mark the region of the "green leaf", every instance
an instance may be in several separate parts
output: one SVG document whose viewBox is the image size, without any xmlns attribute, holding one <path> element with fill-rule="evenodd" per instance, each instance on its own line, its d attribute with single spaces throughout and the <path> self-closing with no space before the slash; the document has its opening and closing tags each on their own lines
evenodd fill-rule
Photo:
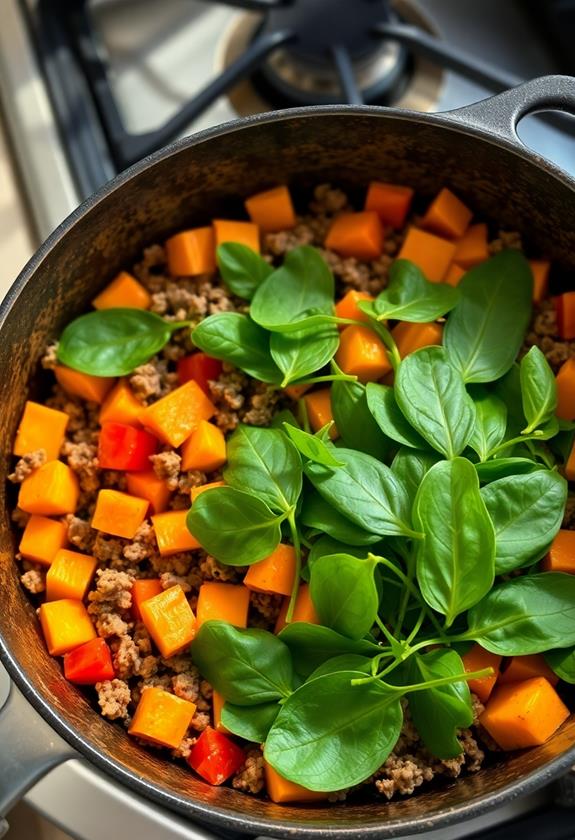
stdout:
<svg viewBox="0 0 575 840">
<path fill-rule="evenodd" d="M 339 345 L 339 333 L 335 325 L 324 324 L 319 326 L 309 327 L 286 334 L 275 332 L 271 334 L 270 343 L 270 351 L 273 359 L 284 375 L 281 384 L 284 388 L 294 382 L 318 371 L 331 361 Z"/>
<path fill-rule="evenodd" d="M 348 554 L 343 553 L 323 556 L 317 559 L 311 568 L 310 589 L 311 598 L 322 624 L 352 639 L 359 640 L 369 632 L 375 621 L 378 609 L 378 595 L 374 577 L 374 570 L 377 564 L 372 557 L 361 559 Z"/>
<path fill-rule="evenodd" d="M 234 365 L 249 375 L 263 382 L 277 384 L 282 381 L 282 374 L 270 355 L 270 338 L 268 333 L 256 324 L 246 315 L 234 312 L 222 312 L 210 316 L 199 323 L 192 332 L 192 339 L 196 347 L 213 357 Z"/>
<path fill-rule="evenodd" d="M 432 466 L 440 460 L 439 454 L 434 451 L 417 451 L 402 447 L 398 451 L 392 463 L 391 468 L 393 472 L 407 490 L 409 498 L 413 503 L 420 484 L 426 474 Z"/>
<path fill-rule="evenodd" d="M 443 343 L 449 359 L 458 369 L 466 382 L 490 382 L 500 378 L 511 368 L 521 346 L 531 317 L 533 277 L 528 262 L 522 253 L 516 250 L 506 250 L 494 256 L 467 272 L 458 287 L 462 295 L 461 299 L 449 316 L 444 333 Z"/>
<path fill-rule="evenodd" d="M 439 347 L 426 347 L 412 353 L 402 361 L 396 378 L 395 395 L 399 408 L 412 427 L 435 449 L 448 458 L 453 458 L 461 453 L 469 441 L 474 428 L 475 410 L 473 403 L 466 391 L 462 378 L 456 369 L 449 363 L 444 349 Z"/>
<path fill-rule="evenodd" d="M 313 528 L 328 535 L 341 543 L 360 546 L 374 544 L 380 541 L 381 537 L 366 530 L 353 523 L 332 506 L 308 485 L 305 490 L 300 517 L 302 523 L 308 527 Z"/>
<path fill-rule="evenodd" d="M 287 513 L 297 504 L 302 488 L 302 464 L 298 450 L 289 438 L 279 429 L 264 428 L 240 424 L 229 439 L 227 446 L 227 466 L 224 471 L 224 478 L 227 483 L 238 490 L 246 490 L 266 503 L 273 511 Z"/>
<path fill-rule="evenodd" d="M 494 481 L 482 488 L 481 493 L 495 530 L 496 547 L 495 564 L 495 574 L 503 574 L 540 559 L 545 553 L 561 526 L 567 497 L 567 481 L 556 472 L 547 470 L 538 470 L 526 475 L 514 475 Z"/>
<path fill-rule="evenodd" d="M 334 420 L 342 440 L 346 447 L 359 450 L 383 461 L 389 450 L 390 444 L 389 439 L 385 437 L 373 417 L 368 404 L 366 387 L 359 382 L 339 381 L 335 380 L 332 385 L 331 392 L 331 401 Z"/>
<path fill-rule="evenodd" d="M 203 623 L 190 648 L 192 660 L 204 678 L 229 702 L 242 706 L 256 707 L 262 704 L 289 697 L 292 691 L 293 671 L 291 657 L 288 648 L 277 636 L 264 630 L 249 628 L 236 628 L 226 622 L 211 620 Z"/>
<path fill-rule="evenodd" d="M 379 320 L 392 319 L 410 322 L 430 322 L 452 310 L 460 299 L 459 289 L 443 284 L 429 282 L 418 267 L 411 261 L 399 258 L 391 265 L 389 286 L 379 294 L 373 304 Z"/>
<path fill-rule="evenodd" d="M 417 548 L 417 578 L 424 598 L 431 607 L 446 616 L 446 625 L 450 626 L 458 615 L 476 604 L 492 587 L 494 575 L 495 539 L 494 530 L 479 489 L 479 481 L 474 467 L 467 459 L 457 458 L 450 461 L 442 461 L 431 468 L 424 477 L 417 494 L 414 507 L 414 524 L 426 535 Z"/>
<path fill-rule="evenodd" d="M 544 656 L 547 663 L 559 678 L 570 684 L 575 684 L 575 647 L 563 649 L 557 649 L 545 652 Z"/>
<path fill-rule="evenodd" d="M 367 404 L 373 417 L 383 433 L 389 438 L 408 447 L 418 449 L 426 449 L 426 442 L 409 423 L 397 405 L 394 391 L 392 387 L 375 383 L 368 383 L 366 387 Z"/>
<path fill-rule="evenodd" d="M 222 278 L 232 293 L 246 300 L 251 300 L 257 289 L 266 278 L 273 272 L 274 268 L 252 249 L 242 244 L 233 242 L 225 242 L 218 247 L 216 253 L 218 267 Z"/>
<path fill-rule="evenodd" d="M 343 462 L 338 461 L 335 456 L 336 452 L 335 448 L 329 446 L 318 437 L 293 426 L 288 423 L 284 423 L 283 428 L 302 456 L 315 463 L 334 468 L 341 466 Z"/>
<path fill-rule="evenodd" d="M 475 422 L 469 445 L 477 454 L 482 462 L 486 461 L 492 449 L 498 446 L 504 439 L 507 427 L 507 407 L 503 401 L 480 385 L 476 385 L 469 390 L 475 406 Z"/>
<path fill-rule="evenodd" d="M 522 398 L 520 380 L 520 368 L 518 364 L 513 364 L 506 374 L 491 386 L 494 394 L 505 403 L 507 410 L 507 422 L 506 439 L 511 439 L 519 435 L 521 430 L 524 426 L 525 420 L 522 407 Z"/>
<path fill-rule="evenodd" d="M 223 564 L 241 566 L 250 565 L 270 555 L 281 541 L 281 523 L 284 517 L 273 512 L 264 501 L 248 493 L 232 487 L 219 487 L 208 490 L 197 497 L 187 516 L 187 526 L 190 532 L 200 543 L 202 548 Z"/>
<path fill-rule="evenodd" d="M 376 682 L 357 687 L 351 685 L 351 680 L 363 676 L 361 672 L 346 671 L 325 675 L 303 685 L 286 701 L 269 733 L 264 750 L 265 759 L 284 777 L 312 790 L 333 791 L 352 786 L 366 779 L 381 766 L 397 742 L 402 726 L 402 713 L 398 692 Z"/>
<path fill-rule="evenodd" d="M 543 573 L 517 577 L 494 588 L 476 605 L 470 610 L 468 617 L 469 627 L 466 636 L 475 640 L 491 652 L 505 656 L 525 655 L 544 652 L 550 649 L 571 647 L 575 645 L 575 575 L 559 573 Z"/>
<path fill-rule="evenodd" d="M 270 425 L 273 428 L 283 429 L 284 422 L 294 427 L 300 428 L 300 426 L 297 419 L 291 410 L 287 409 L 282 409 L 273 416 Z"/>
<path fill-rule="evenodd" d="M 372 657 L 381 653 L 378 644 L 365 640 L 355 641 L 338 633 L 330 628 L 304 622 L 295 622 L 286 626 L 279 635 L 279 639 L 288 647 L 291 653 L 295 672 L 305 679 L 327 660 L 344 655 L 353 654 Z"/>
<path fill-rule="evenodd" d="M 409 697 L 409 706 L 413 721 L 426 747 L 432 755 L 440 759 L 454 758 L 462 753 L 462 746 L 457 737 L 458 730 L 470 726 L 473 721 L 473 715 L 470 692 L 467 682 L 463 681 L 411 693 Z M 422 655 L 415 654 L 410 660 L 410 681 L 415 683 L 437 679 L 442 677 L 464 675 L 465 671 L 461 658 L 454 650 L 438 649 Z"/>
<path fill-rule="evenodd" d="M 555 376 L 544 355 L 537 346 L 532 346 L 520 363 L 520 380 L 523 410 L 527 423 L 523 433 L 527 434 L 545 426 L 554 415 L 557 405 L 557 390 Z"/>
<path fill-rule="evenodd" d="M 355 557 L 364 559 L 367 555 L 367 549 L 362 546 L 354 546 L 345 544 L 338 541 L 327 535 L 324 535 L 315 540 L 308 554 L 307 563 L 310 568 L 319 558 L 327 555 L 342 554 L 350 554 Z"/>
<path fill-rule="evenodd" d="M 130 308 L 115 308 L 95 311 L 76 318 L 67 325 L 60 336 L 57 353 L 58 361 L 71 368 L 91 375 L 109 377 L 127 375 L 140 365 L 144 364 L 167 344 L 173 331 L 179 328 L 177 322 L 170 323 L 153 313 L 146 310 Z"/>
<path fill-rule="evenodd" d="M 278 702 L 271 702 L 253 706 L 245 706 L 237 705 L 226 702 L 222 708 L 221 721 L 224 727 L 230 732 L 249 741 L 256 743 L 263 743 L 280 710 Z"/>
<path fill-rule="evenodd" d="M 527 458 L 511 457 L 502 457 L 482 463 L 474 464 L 481 483 L 487 483 L 513 475 L 525 475 L 544 468 L 542 466 Z"/>
<path fill-rule="evenodd" d="M 328 660 L 321 665 L 309 676 L 307 682 L 319 677 L 343 671 L 354 671 L 366 674 L 371 674 L 371 658 L 355 654 L 345 654 Z"/>
</svg>

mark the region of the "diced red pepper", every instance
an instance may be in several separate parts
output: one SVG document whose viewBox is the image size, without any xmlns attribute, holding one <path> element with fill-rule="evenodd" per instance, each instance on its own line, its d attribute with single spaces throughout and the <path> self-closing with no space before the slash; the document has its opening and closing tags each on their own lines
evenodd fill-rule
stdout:
<svg viewBox="0 0 575 840">
<path fill-rule="evenodd" d="M 209 356 L 202 352 L 197 352 L 192 355 L 180 358 L 177 363 L 177 372 L 180 384 L 184 384 L 190 380 L 195 380 L 205 393 L 210 396 L 208 381 L 218 379 L 223 369 L 222 362 Z"/>
<path fill-rule="evenodd" d="M 101 468 L 115 470 L 138 471 L 149 470 L 151 466 L 149 457 L 156 453 L 158 440 L 149 432 L 121 423 L 109 422 L 103 424 L 101 430 L 99 438 L 98 459 Z"/>
<path fill-rule="evenodd" d="M 209 726 L 202 733 L 193 747 L 188 759 L 190 766 L 204 779 L 213 785 L 220 785 L 241 768 L 245 760 L 245 752 L 229 738 Z"/>
<path fill-rule="evenodd" d="M 66 679 L 77 684 L 86 685 L 91 685 L 101 681 L 114 679 L 115 675 L 110 649 L 104 639 L 96 638 L 78 647 L 64 655 L 64 672 Z"/>
</svg>

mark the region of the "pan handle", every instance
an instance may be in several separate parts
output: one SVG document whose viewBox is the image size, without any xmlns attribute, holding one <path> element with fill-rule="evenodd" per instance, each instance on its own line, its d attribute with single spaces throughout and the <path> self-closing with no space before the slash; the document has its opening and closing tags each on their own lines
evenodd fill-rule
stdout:
<svg viewBox="0 0 575 840">
<path fill-rule="evenodd" d="M 512 142 L 517 145 L 523 145 L 516 130 L 520 120 L 529 114 L 544 110 L 558 110 L 575 115 L 575 77 L 560 75 L 550 75 L 533 79 L 495 96 L 458 109 L 442 113 L 451 122 L 467 127 L 471 126 L 488 131 L 498 137 Z"/>
</svg>

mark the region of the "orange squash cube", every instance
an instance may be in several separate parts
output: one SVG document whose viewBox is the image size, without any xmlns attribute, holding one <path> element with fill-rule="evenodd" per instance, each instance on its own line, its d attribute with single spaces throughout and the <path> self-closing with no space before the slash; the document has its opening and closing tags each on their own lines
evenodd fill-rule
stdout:
<svg viewBox="0 0 575 840">
<path fill-rule="evenodd" d="M 188 646 L 196 635 L 196 619 L 188 601 L 181 587 L 176 585 L 140 603 L 139 607 L 143 622 L 163 658 L 168 658 Z"/>
<path fill-rule="evenodd" d="M 171 492 L 165 480 L 159 478 L 153 470 L 139 472 L 133 472 L 126 473 L 127 489 L 129 494 L 148 501 L 153 514 L 157 514 L 163 512 L 168 506 Z"/>
<path fill-rule="evenodd" d="M 546 556 L 543 560 L 541 565 L 543 571 L 568 573 L 575 574 L 575 531 L 564 529 L 560 529 L 556 535 Z"/>
<path fill-rule="evenodd" d="M 40 606 L 39 613 L 40 622 L 49 653 L 53 656 L 62 655 L 79 646 L 94 639 L 97 635 L 89 615 L 82 601 L 73 599 L 65 599 L 61 600 L 45 602 Z"/>
<path fill-rule="evenodd" d="M 508 665 L 501 673 L 498 680 L 498 685 L 503 685 L 522 681 L 536 677 L 544 677 L 553 687 L 559 682 L 559 678 L 549 666 L 546 662 L 543 654 L 534 654 L 530 655 L 516 656 L 512 657 Z"/>
<path fill-rule="evenodd" d="M 372 181 L 369 185 L 365 203 L 365 210 L 377 212 L 382 223 L 397 229 L 401 229 L 405 223 L 406 218 L 409 211 L 415 190 L 410 187 L 376 181 Z"/>
<path fill-rule="evenodd" d="M 455 244 L 426 231 L 421 230 L 410 226 L 397 258 L 410 260 L 416 264 L 430 282 L 443 282 L 450 265 L 454 258 L 456 248 Z"/>
<path fill-rule="evenodd" d="M 214 689 L 212 696 L 213 722 L 214 729 L 223 734 L 230 734 L 226 727 L 221 723 L 221 715 L 223 707 L 225 703 L 225 698 L 218 692 Z"/>
<path fill-rule="evenodd" d="M 142 618 L 140 609 L 141 603 L 163 592 L 161 580 L 157 578 L 149 579 L 136 579 L 133 584 L 131 592 L 132 598 L 131 612 L 135 621 L 142 621 Z"/>
<path fill-rule="evenodd" d="M 13 454 L 19 456 L 27 454 L 39 449 L 45 449 L 48 460 L 56 460 L 60 452 L 69 418 L 67 414 L 32 401 L 27 401 L 17 430 L 13 448 Z"/>
<path fill-rule="evenodd" d="M 443 329 L 442 325 L 435 322 L 423 323 L 419 323 L 399 322 L 391 332 L 392 336 L 396 342 L 401 359 L 403 358 L 416 350 L 426 346 L 441 345 Z"/>
<path fill-rule="evenodd" d="M 201 548 L 200 544 L 187 528 L 186 524 L 187 510 L 175 510 L 160 513 L 152 516 L 151 518 L 159 551 L 162 556 L 167 556 L 184 551 L 189 551 Z"/>
<path fill-rule="evenodd" d="M 302 582 L 299 588 L 295 604 L 291 623 L 300 622 L 315 624 L 321 623 L 311 599 L 309 585 Z M 290 598 L 286 597 L 283 602 L 280 612 L 277 619 L 274 631 L 277 635 L 286 625 L 286 619 Z"/>
<path fill-rule="evenodd" d="M 327 424 L 333 421 L 333 417 L 331 405 L 331 388 L 324 388 L 305 395 L 304 400 L 310 425 L 314 432 L 317 432 Z M 332 440 L 336 439 L 339 436 L 335 425 L 331 427 L 329 435 Z"/>
<path fill-rule="evenodd" d="M 48 570 L 46 577 L 46 601 L 53 601 L 64 599 L 84 600 L 96 570 L 97 562 L 95 557 L 64 549 L 60 549 L 56 554 Z"/>
<path fill-rule="evenodd" d="M 54 370 L 55 377 L 58 383 L 67 393 L 98 404 L 102 403 L 106 395 L 113 385 L 116 380 L 112 377 L 104 377 L 92 376 L 58 364 Z"/>
<path fill-rule="evenodd" d="M 60 516 L 75 512 L 79 496 L 79 487 L 77 477 L 69 466 L 60 461 L 54 460 L 46 463 L 29 475 L 21 484 L 18 499 L 18 506 L 27 513 L 45 516 Z"/>
<path fill-rule="evenodd" d="M 258 225 L 250 222 L 245 222 L 230 220 L 214 220 L 213 225 L 216 249 L 222 244 L 228 242 L 234 242 L 242 244 L 250 248 L 257 253 L 260 254 L 260 231 Z"/>
<path fill-rule="evenodd" d="M 192 487 L 190 492 L 191 500 L 192 505 L 196 499 L 204 492 L 208 490 L 220 487 L 226 486 L 224 481 L 215 481 L 196 487 Z"/>
<path fill-rule="evenodd" d="M 294 547 L 286 544 L 280 544 L 271 555 L 249 567 L 243 582 L 246 587 L 255 591 L 288 596 L 292 592 L 294 584 L 296 571 L 296 557 Z"/>
<path fill-rule="evenodd" d="M 133 539 L 139 527 L 145 520 L 149 505 L 148 500 L 129 495 L 122 492 L 110 489 L 103 489 L 99 491 L 91 524 L 92 528 L 111 535 L 127 539 Z"/>
<path fill-rule="evenodd" d="M 491 736 L 503 750 L 515 750 L 543 744 L 569 716 L 569 710 L 561 700 L 555 690 L 544 677 L 537 677 L 523 681 L 497 687 L 479 721 Z"/>
<path fill-rule="evenodd" d="M 471 225 L 457 243 L 454 257 L 454 261 L 460 266 L 467 269 L 479 264 L 489 258 L 487 225 L 483 223 Z"/>
<path fill-rule="evenodd" d="M 422 220 L 422 227 L 447 238 L 457 239 L 463 236 L 467 229 L 473 215 L 470 209 L 447 188 L 443 188 L 432 202 Z"/>
<path fill-rule="evenodd" d="M 150 742 L 156 744 L 174 749 L 178 747 L 186 733 L 196 710 L 196 705 L 157 686 L 144 688 L 142 694 L 128 730 L 129 734 Z"/>
<path fill-rule="evenodd" d="M 209 420 L 216 412 L 215 407 L 195 380 L 190 380 L 146 408 L 141 415 L 141 421 L 143 425 L 164 442 L 174 447 L 180 446 L 191 434 L 197 427 L 201 420 Z"/>
<path fill-rule="evenodd" d="M 99 421 L 100 425 L 109 422 L 115 422 L 135 426 L 140 426 L 140 417 L 145 407 L 134 395 L 126 379 L 121 379 L 110 391 L 102 404 L 99 415 Z"/>
<path fill-rule="evenodd" d="M 246 627 L 250 598 L 250 591 L 245 586 L 213 581 L 207 581 L 200 585 L 196 611 L 197 626 L 198 630 L 205 621 L 212 620 L 218 620 L 225 621 L 237 627 Z"/>
<path fill-rule="evenodd" d="M 288 386 L 283 389 L 284 393 L 292 400 L 297 401 L 313 386 L 305 384 L 303 385 L 294 385 Z"/>
<path fill-rule="evenodd" d="M 91 301 L 94 308 L 100 310 L 112 308 L 130 308 L 149 309 L 151 302 L 151 295 L 139 281 L 126 271 L 122 271 Z"/>
<path fill-rule="evenodd" d="M 283 777 L 265 761 L 264 766 L 266 788 L 269 798 L 275 803 L 279 804 L 295 802 L 306 802 L 323 801 L 327 799 L 327 794 L 310 790 Z"/>
<path fill-rule="evenodd" d="M 481 670 L 488 667 L 493 668 L 493 675 L 486 677 L 469 680 L 468 684 L 470 691 L 474 692 L 482 703 L 487 701 L 494 687 L 499 675 L 500 664 L 502 659 L 501 656 L 491 653 L 483 648 L 478 644 L 474 644 L 462 657 L 463 664 L 466 672 L 468 673 Z"/>
<path fill-rule="evenodd" d="M 196 428 L 182 446 L 182 460 L 181 467 L 182 471 L 197 470 L 204 472 L 211 472 L 223 466 L 227 462 L 225 436 L 217 426 L 202 419 Z"/>
<path fill-rule="evenodd" d="M 381 340 L 369 326 L 350 325 L 344 329 L 341 335 L 339 347 L 335 355 L 335 361 L 344 373 L 357 376 L 361 383 L 377 381 L 392 369 L 385 346 Z"/>
<path fill-rule="evenodd" d="M 280 186 L 254 195 L 245 200 L 245 208 L 252 222 L 257 225 L 264 232 L 275 232 L 293 228 L 296 223 L 296 217 L 289 189 L 285 186 Z"/>
<path fill-rule="evenodd" d="M 566 420 L 575 420 L 575 358 L 569 358 L 563 363 L 556 376 L 557 400 L 557 406 L 556 413 L 559 418 Z"/>
<path fill-rule="evenodd" d="M 336 252 L 344 257 L 351 257 L 366 261 L 378 259 L 382 255 L 384 239 L 384 230 L 377 212 L 371 211 L 364 211 L 356 213 L 345 213 L 335 218 L 328 232 L 325 242 L 325 247 Z"/>
<path fill-rule="evenodd" d="M 67 526 L 64 522 L 37 515 L 31 515 L 26 525 L 18 549 L 21 555 L 27 559 L 44 565 L 49 566 L 57 552 L 68 545 Z"/>
<path fill-rule="evenodd" d="M 529 264 L 533 275 L 533 301 L 536 303 L 541 303 L 547 295 L 551 262 L 544 260 L 529 260 Z"/>
<path fill-rule="evenodd" d="M 575 481 L 575 441 L 570 452 L 569 456 L 565 465 L 565 477 L 570 481 Z"/>
<path fill-rule="evenodd" d="M 358 320 L 365 322 L 369 321 L 369 316 L 356 306 L 359 301 L 374 301 L 374 297 L 365 292 L 354 290 L 350 290 L 335 304 L 335 313 L 337 317 L 342 318 Z M 340 325 L 341 329 L 345 325 Z"/>
<path fill-rule="evenodd" d="M 165 244 L 169 273 L 173 276 L 194 276 L 202 274 L 210 274 L 216 272 L 215 243 L 214 229 L 210 226 L 183 231 L 168 239 Z"/>
<path fill-rule="evenodd" d="M 466 270 L 460 266 L 455 263 L 452 263 L 449 268 L 443 280 L 443 282 L 454 287 L 458 286 L 459 283 L 466 272 Z"/>
</svg>

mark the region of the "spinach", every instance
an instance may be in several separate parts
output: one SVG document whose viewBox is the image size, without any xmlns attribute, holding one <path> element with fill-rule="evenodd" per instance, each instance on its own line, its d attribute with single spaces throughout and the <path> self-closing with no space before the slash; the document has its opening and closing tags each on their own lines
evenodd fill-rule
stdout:
<svg viewBox="0 0 575 840">
<path fill-rule="evenodd" d="M 375 621 L 378 609 L 378 595 L 373 572 L 378 562 L 371 557 L 361 559 L 345 553 L 321 556 L 313 564 L 311 569 L 310 588 L 311 597 L 322 624 L 351 639 L 358 640 L 368 633 Z"/>
<path fill-rule="evenodd" d="M 430 322 L 452 310 L 460 299 L 460 293 L 458 289 L 445 284 L 432 283 L 427 280 L 419 268 L 412 262 L 399 258 L 392 264 L 389 275 L 390 281 L 386 289 L 378 295 L 373 304 L 373 309 L 377 316 L 377 320 L 393 319 L 409 322 Z"/>
<path fill-rule="evenodd" d="M 344 465 L 335 456 L 336 451 L 333 446 L 329 446 L 317 436 L 308 433 L 294 426 L 286 421 L 283 425 L 284 430 L 298 450 L 305 458 L 314 462 L 328 467 L 335 468 Z"/>
<path fill-rule="evenodd" d="M 192 332 L 192 340 L 198 348 L 213 357 L 234 365 L 252 377 L 267 383 L 278 384 L 283 379 L 282 374 L 270 354 L 270 338 L 268 333 L 256 324 L 248 316 L 234 312 L 222 312 L 210 316 L 199 323 Z"/>
<path fill-rule="evenodd" d="M 273 267 L 252 249 L 240 243 L 226 242 L 218 247 L 216 253 L 218 267 L 222 278 L 232 293 L 246 300 L 251 300 L 257 289 L 266 278 L 274 271 Z"/>
<path fill-rule="evenodd" d="M 286 626 L 280 633 L 278 638 L 288 647 L 291 653 L 296 673 L 305 679 L 327 660 L 344 655 L 353 654 L 372 657 L 380 653 L 379 645 L 367 640 L 360 640 L 356 641 L 344 636 L 329 628 L 304 622 L 295 622 Z"/>
<path fill-rule="evenodd" d="M 426 347 L 412 353 L 402 361 L 396 380 L 395 395 L 399 408 L 412 427 L 426 440 L 428 444 L 448 458 L 453 458 L 461 453 L 469 441 L 472 434 L 475 420 L 475 408 L 465 389 L 463 381 L 457 370 L 449 363 L 444 349 L 439 347 Z"/>
<path fill-rule="evenodd" d="M 407 421 L 397 404 L 393 387 L 370 382 L 366 387 L 367 405 L 374 419 L 384 434 L 389 438 L 405 446 L 417 449 L 426 449 L 426 442 Z"/>
<path fill-rule="evenodd" d="M 476 385 L 469 390 L 475 406 L 475 422 L 469 445 L 477 454 L 482 462 L 486 461 L 492 449 L 498 446 L 504 439 L 507 427 L 507 408 L 504 402 L 481 385 Z"/>
<path fill-rule="evenodd" d="M 385 458 L 389 450 L 390 442 L 388 438 L 383 435 L 371 412 L 368 404 L 366 387 L 358 382 L 335 380 L 332 385 L 331 394 L 332 411 L 335 423 L 342 440 L 347 447 L 358 450 L 381 460 Z"/>
<path fill-rule="evenodd" d="M 206 491 L 197 498 L 187 516 L 187 528 L 206 551 L 223 564 L 243 566 L 255 563 L 270 555 L 281 541 L 281 523 L 285 517 L 281 514 L 275 514 L 264 501 L 248 492 L 241 491 L 233 487 L 218 487 Z"/>
<path fill-rule="evenodd" d="M 308 555 L 307 564 L 310 569 L 318 559 L 327 555 L 342 554 L 347 554 L 360 559 L 366 557 L 367 551 L 365 547 L 347 545 L 340 542 L 325 534 L 314 541 Z"/>
<path fill-rule="evenodd" d="M 278 703 L 274 701 L 258 705 L 246 706 L 233 704 L 226 702 L 222 708 L 221 721 L 224 727 L 230 732 L 249 741 L 256 743 L 264 742 L 279 712 L 280 707 Z"/>
<path fill-rule="evenodd" d="M 282 409 L 275 414 L 272 419 L 270 424 L 271 428 L 277 428 L 282 429 L 285 422 L 291 426 L 299 429 L 300 427 L 299 423 L 292 411 L 289 409 Z"/>
<path fill-rule="evenodd" d="M 300 517 L 303 524 L 326 534 L 341 543 L 358 546 L 375 544 L 380 541 L 381 537 L 368 531 L 352 522 L 333 507 L 321 496 L 311 488 L 306 487 Z"/>
<path fill-rule="evenodd" d="M 426 473 L 418 490 L 414 506 L 414 525 L 426 535 L 417 548 L 417 578 L 422 594 L 429 606 L 446 616 L 446 626 L 450 626 L 458 615 L 478 602 L 491 588 L 494 578 L 495 536 L 493 527 L 480 492 L 477 474 L 472 464 L 463 457 L 440 462 Z"/>
<path fill-rule="evenodd" d="M 523 414 L 520 378 L 520 368 L 518 364 L 513 364 L 506 374 L 491 386 L 493 393 L 504 402 L 507 408 L 507 424 L 506 439 L 513 439 L 519 435 L 525 423 L 525 418 Z"/>
<path fill-rule="evenodd" d="M 567 495 L 567 482 L 555 471 L 539 470 L 526 475 L 514 475 L 491 482 L 480 491 L 494 526 L 496 543 L 495 574 L 503 574 L 539 559 L 546 551 L 561 526 Z"/>
<path fill-rule="evenodd" d="M 523 358 L 520 365 L 520 381 L 523 410 L 527 423 L 522 433 L 528 434 L 545 426 L 554 415 L 557 404 L 557 390 L 555 377 L 544 355 L 537 346 L 533 346 Z"/>
<path fill-rule="evenodd" d="M 203 623 L 190 648 L 193 661 L 201 673 L 226 700 L 240 706 L 258 707 L 263 704 L 289 697 L 292 691 L 293 673 L 291 657 L 288 649 L 278 637 L 269 632 L 257 629 L 236 628 L 226 622 L 211 620 Z"/>
<path fill-rule="evenodd" d="M 474 464 L 481 483 L 486 483 L 514 475 L 524 475 L 544 468 L 531 459 L 520 457 L 502 457 L 482 463 Z"/>
<path fill-rule="evenodd" d="M 392 471 L 407 490 L 409 498 L 412 502 L 415 498 L 418 488 L 425 475 L 433 465 L 440 460 L 439 454 L 434 451 L 417 451 L 402 447 L 398 451 L 391 465 Z"/>
<path fill-rule="evenodd" d="M 518 250 L 506 250 L 494 256 L 467 272 L 458 286 L 462 297 L 449 316 L 444 333 L 444 346 L 448 357 L 452 364 L 457 367 L 466 382 L 490 382 L 500 378 L 510 369 L 521 346 L 531 315 L 533 278 L 528 262 Z"/>
<path fill-rule="evenodd" d="M 545 652 L 544 656 L 547 663 L 559 678 L 570 684 L 575 684 L 575 647 L 552 650 Z"/>
<path fill-rule="evenodd" d="M 324 324 L 317 327 L 305 327 L 299 330 L 286 334 L 275 332 L 271 334 L 270 343 L 270 350 L 272 358 L 284 375 L 280 386 L 284 387 L 324 367 L 333 357 L 339 345 L 339 333 L 335 325 Z"/>
<path fill-rule="evenodd" d="M 343 671 L 319 677 L 297 689 L 284 703 L 269 733 L 264 750 L 264 757 L 282 776 L 312 790 L 333 791 L 358 784 L 378 769 L 393 749 L 402 728 L 402 712 L 398 691 L 376 682 L 365 685 L 359 693 L 350 681 L 363 674 L 355 671 Z"/>
<path fill-rule="evenodd" d="M 326 661 L 310 674 L 307 681 L 310 681 L 324 675 L 336 673 L 343 671 L 354 671 L 366 674 L 370 674 L 372 660 L 368 657 L 355 654 L 346 654 L 332 658 Z"/>
</svg>

